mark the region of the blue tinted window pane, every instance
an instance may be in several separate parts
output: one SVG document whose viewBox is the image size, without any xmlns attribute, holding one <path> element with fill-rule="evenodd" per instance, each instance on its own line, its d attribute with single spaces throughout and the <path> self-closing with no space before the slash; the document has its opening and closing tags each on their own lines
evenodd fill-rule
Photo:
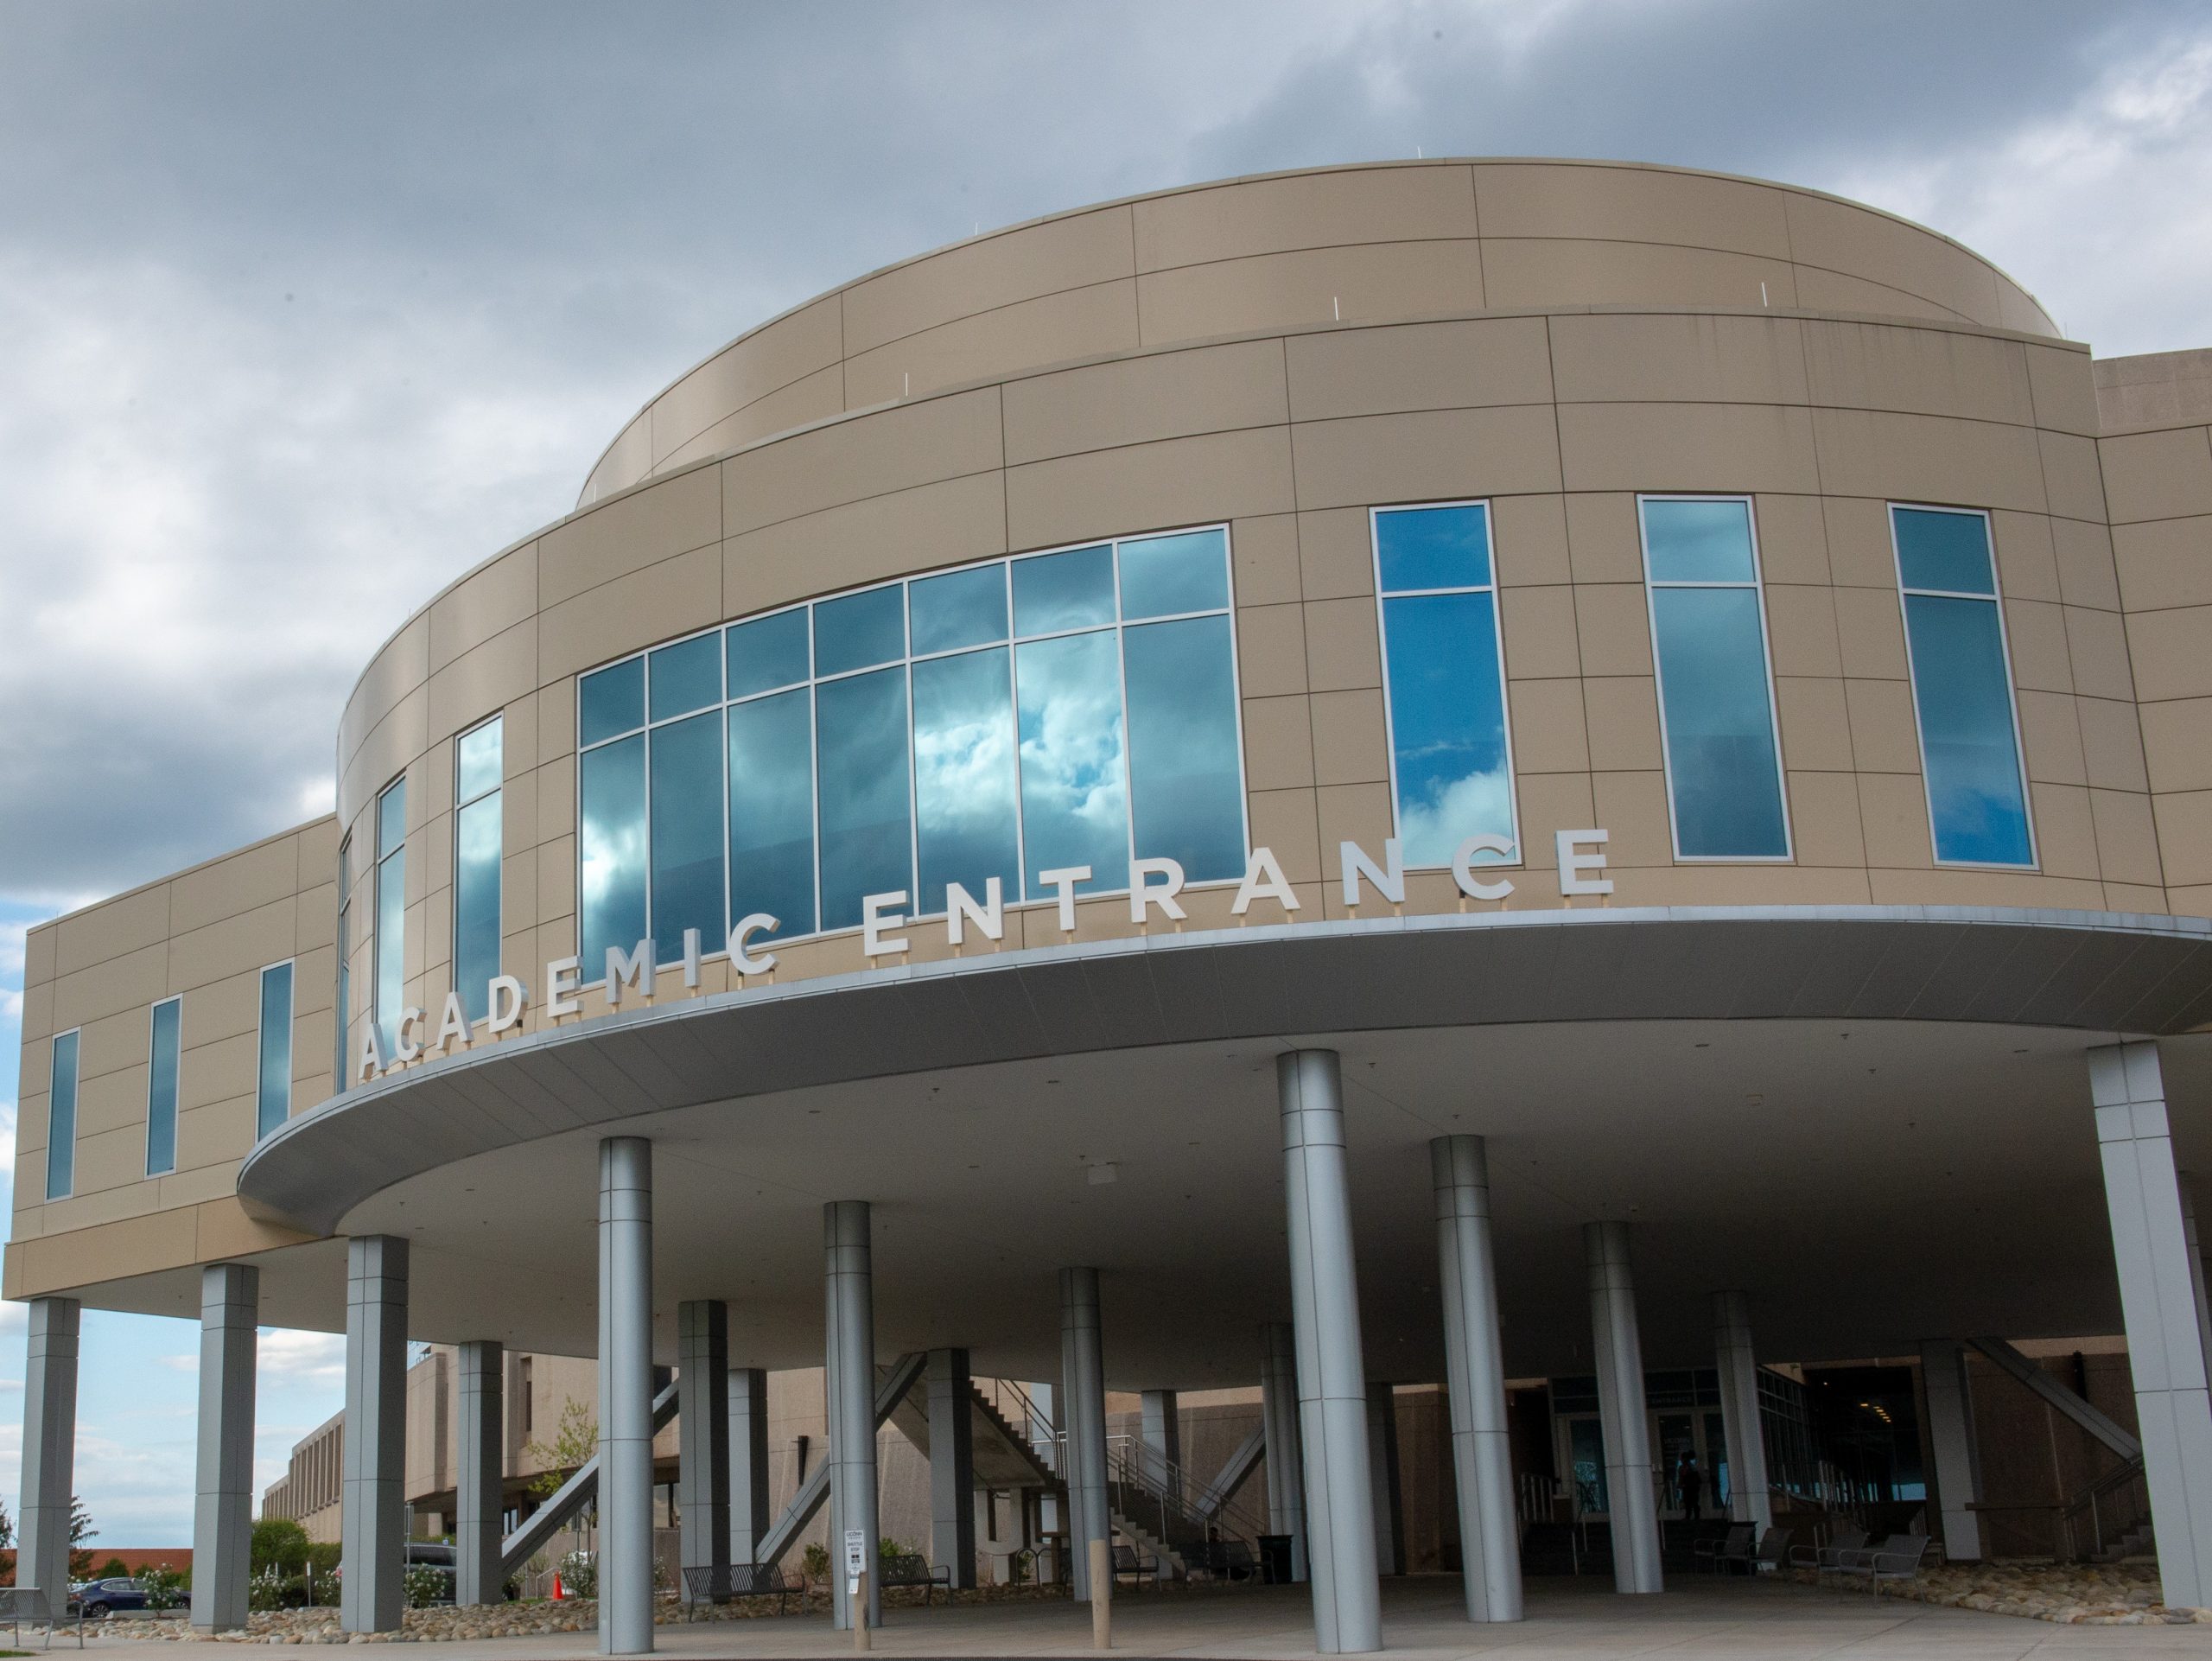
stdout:
<svg viewBox="0 0 2212 1661">
<path fill-rule="evenodd" d="M 1125 542 L 1119 545 L 1122 617 L 1128 620 L 1224 608 L 1229 604 L 1226 537 L 1219 529 Z"/>
<path fill-rule="evenodd" d="M 994 565 L 913 581 L 909 585 L 912 651 L 918 655 L 1005 641 L 1007 636 L 1006 576 L 1003 565 Z"/>
<path fill-rule="evenodd" d="M 174 1000 L 155 1005 L 151 1013 L 148 1129 L 146 1168 L 149 1176 L 172 1172 L 175 1168 L 176 1131 L 181 1021 L 181 1003 Z"/>
<path fill-rule="evenodd" d="M 686 929 L 699 930 L 702 952 L 718 949 L 726 935 L 723 855 L 722 717 L 717 710 L 654 730 L 651 735 L 652 924 L 658 964 L 681 960 Z M 586 962 L 588 976 L 603 970 L 603 958 Z"/>
<path fill-rule="evenodd" d="M 755 912 L 778 918 L 781 936 L 814 932 L 814 826 L 810 700 L 805 688 L 731 707 L 728 712 L 730 925 Z"/>
<path fill-rule="evenodd" d="M 1755 576 L 1747 503 L 1738 500 L 1700 501 L 1645 500 L 1642 506 L 1649 576 L 1652 582 L 1752 582 Z"/>
<path fill-rule="evenodd" d="M 378 810 L 378 852 L 379 856 L 396 851 L 404 845 L 405 828 L 405 789 L 404 780 L 387 787 L 379 798 Z"/>
<path fill-rule="evenodd" d="M 865 895 L 912 888 L 906 672 L 893 669 L 817 686 L 821 899 L 824 929 L 858 926 Z"/>
<path fill-rule="evenodd" d="M 808 614 L 804 607 L 733 627 L 727 631 L 728 695 L 734 699 L 803 682 L 809 678 Z"/>
<path fill-rule="evenodd" d="M 1246 866 L 1242 780 L 1229 619 L 1215 615 L 1126 629 L 1123 636 L 1135 853 L 1139 858 L 1175 858 L 1192 881 L 1237 878 Z"/>
<path fill-rule="evenodd" d="M 288 963 L 263 971 L 261 983 L 257 1085 L 257 1136 L 265 1137 L 283 1124 L 290 1111 L 293 990 L 293 966 Z"/>
<path fill-rule="evenodd" d="M 73 1187 L 79 1060 L 79 1034 L 73 1031 L 53 1041 L 46 1196 L 48 1200 L 68 1197 Z"/>
<path fill-rule="evenodd" d="M 1904 588 L 1993 595 L 1995 592 L 1985 521 L 1980 515 L 1897 508 L 1892 510 L 1901 578 Z"/>
<path fill-rule="evenodd" d="M 500 973 L 502 840 L 502 794 L 497 791 L 461 808 L 456 817 L 454 977 L 466 1016 L 472 1024 L 488 1017 L 488 983 Z"/>
<path fill-rule="evenodd" d="M 815 671 L 817 676 L 830 676 L 897 660 L 905 655 L 904 607 L 902 589 L 894 585 L 816 604 L 814 610 Z"/>
<path fill-rule="evenodd" d="M 502 720 L 496 718 L 462 735 L 459 741 L 456 773 L 457 800 L 466 802 L 502 785 Z"/>
<path fill-rule="evenodd" d="M 645 661 L 639 657 L 583 677 L 580 684 L 579 744 L 585 747 L 645 724 Z"/>
<path fill-rule="evenodd" d="M 1781 857 L 1788 853 L 1757 589 L 1656 589 L 1651 594 L 1678 851 L 1688 857 Z"/>
<path fill-rule="evenodd" d="M 587 979 L 603 976 L 606 950 L 612 945 L 629 951 L 646 933 L 646 834 L 645 794 L 645 737 L 639 734 L 580 756 L 580 958 Z"/>
<path fill-rule="evenodd" d="M 943 912 L 947 882 L 957 881 L 980 901 L 989 877 L 999 876 L 1008 901 L 1020 897 L 1014 725 L 1007 651 L 1003 647 L 917 663 L 913 668 L 915 796 L 920 869 L 918 912 Z"/>
<path fill-rule="evenodd" d="M 1011 567 L 1015 633 L 1022 637 L 1106 624 L 1115 620 L 1114 569 L 1111 546 L 1100 545 L 1014 561 Z"/>
<path fill-rule="evenodd" d="M 721 673 L 722 642 L 719 633 L 702 635 L 649 653 L 648 661 L 651 716 L 655 721 L 665 720 L 720 703 L 722 694 Z"/>
<path fill-rule="evenodd" d="M 1450 862 L 1461 842 L 1478 835 L 1515 837 L 1503 692 L 1492 593 L 1471 593 L 1395 598 L 1384 601 L 1385 649 L 1399 835 L 1408 866 L 1442 866 Z"/>
<path fill-rule="evenodd" d="M 376 874 L 376 936 L 374 945 L 375 982 L 372 990 L 372 1013 L 387 1059 L 394 1053 L 399 1021 L 404 1002 L 405 857 L 403 849 L 379 862 Z"/>
<path fill-rule="evenodd" d="M 1022 810 L 1028 896 L 1035 899 L 1050 895 L 1037 876 L 1043 870 L 1089 865 L 1094 875 L 1078 892 L 1126 888 L 1129 855 L 1120 675 L 1116 633 L 1104 631 L 1020 646 L 1016 659 Z"/>
<path fill-rule="evenodd" d="M 1995 601 L 1908 595 L 1905 601 L 1917 708 L 1938 860 L 2024 867 L 2032 858 L 1998 610 Z"/>
<path fill-rule="evenodd" d="M 1375 517 L 1379 575 L 1384 592 L 1489 585 L 1491 579 L 1486 507 L 1480 505 L 1383 512 Z"/>
</svg>

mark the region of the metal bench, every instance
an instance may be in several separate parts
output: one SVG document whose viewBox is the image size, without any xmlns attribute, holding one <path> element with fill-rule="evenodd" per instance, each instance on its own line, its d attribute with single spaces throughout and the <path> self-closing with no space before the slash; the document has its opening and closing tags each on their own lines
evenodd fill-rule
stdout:
<svg viewBox="0 0 2212 1661">
<path fill-rule="evenodd" d="M 22 1625 L 26 1622 L 45 1626 L 45 1647 L 50 1648 L 54 1628 L 71 1619 L 67 1610 L 67 1592 L 63 1594 L 64 1608 L 59 1612 L 53 1608 L 50 1598 L 35 1587 L 22 1585 L 0 1588 L 0 1620 L 10 1625 L 16 1643 L 20 1644 Z M 80 1608 L 73 1617 L 79 1648 L 84 1648 L 84 1621 Z"/>
<path fill-rule="evenodd" d="M 885 1554 L 880 1557 L 880 1584 L 884 1588 L 919 1586 L 925 1588 L 925 1607 L 931 1601 L 935 1587 L 942 1586 L 946 1591 L 950 1605 L 954 1591 L 950 1567 L 933 1566 L 919 1554 Z"/>
<path fill-rule="evenodd" d="M 1788 1563 L 1794 1531 L 1791 1528 L 1770 1525 L 1764 1531 L 1749 1566 L 1753 1574 L 1777 1571 Z"/>
<path fill-rule="evenodd" d="M 1693 1545 L 1693 1560 L 1715 1574 L 1725 1572 L 1740 1564 L 1749 1570 L 1755 1532 L 1751 1524 L 1732 1524 L 1721 1537 L 1696 1540 Z"/>
<path fill-rule="evenodd" d="M 1836 1573 L 1866 1577 L 1871 1591 L 1877 1588 L 1880 1581 L 1910 1580 L 1916 1576 L 1929 1544 L 1929 1536 L 1891 1534 L 1878 1545 L 1844 1552 L 1834 1566 Z"/>
<path fill-rule="evenodd" d="M 1133 1545 L 1117 1544 L 1113 1547 L 1114 1574 L 1117 1581 L 1126 1577 L 1140 1588 L 1147 1579 L 1156 1585 L 1159 1580 L 1159 1559 L 1154 1555 L 1139 1553 Z"/>
<path fill-rule="evenodd" d="M 685 1614 L 690 1621 L 696 1604 L 722 1605 L 741 1598 L 774 1595 L 778 1601 L 778 1614 L 783 1613 L 785 1599 L 795 1592 L 804 1594 L 804 1586 L 776 1566 L 750 1563 L 732 1565 L 725 1570 L 708 1566 L 686 1567 L 683 1570 Z"/>
<path fill-rule="evenodd" d="M 1234 1537 L 1224 1540 L 1215 1540 L 1192 1548 L 1185 1556 L 1189 1568 L 1202 1570 L 1215 1581 L 1256 1581 L 1259 1577 L 1259 1565 L 1247 1541 Z"/>
<path fill-rule="evenodd" d="M 1866 1531 L 1854 1526 L 1840 1529 L 1827 1545 L 1795 1546 L 1790 1550 L 1789 1562 L 1793 1567 L 1811 1567 L 1818 1575 L 1835 1571 L 1840 1557 L 1845 1554 L 1857 1551 L 1867 1544 Z"/>
</svg>

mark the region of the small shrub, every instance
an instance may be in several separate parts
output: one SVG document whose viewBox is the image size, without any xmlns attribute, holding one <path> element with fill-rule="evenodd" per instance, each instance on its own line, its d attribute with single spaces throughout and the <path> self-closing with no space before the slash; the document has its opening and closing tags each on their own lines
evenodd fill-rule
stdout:
<svg viewBox="0 0 2212 1661">
<path fill-rule="evenodd" d="M 803 1576 L 810 1583 L 826 1582 L 830 1575 L 830 1560 L 827 1546 L 820 1543 L 807 1544 L 803 1552 Z"/>
<path fill-rule="evenodd" d="M 159 1612 L 179 1607 L 184 1601 L 184 1576 L 174 1569 L 164 1564 L 143 1569 L 137 1578 L 145 1593 L 149 1608 Z"/>
<path fill-rule="evenodd" d="M 402 1577 L 406 1606 L 412 1608 L 425 1608 L 438 1603 L 447 1595 L 448 1584 L 448 1572 L 439 1566 L 424 1563 L 409 1563 Z"/>
<path fill-rule="evenodd" d="M 567 1595 L 593 1600 L 597 1594 L 597 1568 L 594 1555 L 580 1549 L 569 1552 L 561 1559 L 558 1570 L 563 1591 Z"/>
<path fill-rule="evenodd" d="M 128 1565 L 119 1557 L 111 1557 L 99 1568 L 92 1577 L 99 1579 L 130 1577 L 130 1571 Z"/>
<path fill-rule="evenodd" d="M 284 1597 L 288 1578 L 277 1565 L 272 1563 L 252 1573 L 248 1581 L 249 1609 L 257 1612 L 276 1611 L 285 1607 Z"/>
<path fill-rule="evenodd" d="M 289 1518 L 264 1518 L 253 1523 L 251 1537 L 250 1561 L 251 1569 L 257 1572 L 273 1565 L 296 1572 L 307 1557 L 311 1544 L 302 1524 Z"/>
</svg>

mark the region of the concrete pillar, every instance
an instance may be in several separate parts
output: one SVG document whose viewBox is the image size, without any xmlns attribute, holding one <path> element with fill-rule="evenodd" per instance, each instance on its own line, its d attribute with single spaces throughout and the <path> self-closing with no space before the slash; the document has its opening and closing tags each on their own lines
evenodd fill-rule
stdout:
<svg viewBox="0 0 2212 1661">
<path fill-rule="evenodd" d="M 653 1558 L 652 1144 L 643 1137 L 607 1137 L 600 1142 L 599 1251 L 599 1651 L 604 1654 L 639 1654 L 653 1650 Z"/>
<path fill-rule="evenodd" d="M 1444 1308 L 1449 1412 L 1463 1563 L 1463 1595 L 1467 1619 L 1476 1622 L 1517 1621 L 1524 1612 L 1497 1289 L 1485 1142 L 1479 1136 L 1459 1135 L 1431 1141 L 1432 1185 L 1440 1253 L 1440 1282 Z"/>
<path fill-rule="evenodd" d="M 2164 1601 L 2170 1607 L 2199 1607 L 2212 1602 L 2212 1400 L 2209 1400 L 2206 1356 L 2171 1142 L 2158 1050 L 2154 1042 L 2139 1041 L 2093 1049 L 2088 1060 L 2134 1393 Z"/>
<path fill-rule="evenodd" d="M 19 1509 L 19 1569 L 16 1582 L 53 1596 L 47 1611 L 58 1619 L 67 1599 L 69 1523 L 73 1490 L 73 1450 L 79 1346 L 80 1303 L 73 1298 L 48 1297 L 32 1300 L 29 1306 Z"/>
<path fill-rule="evenodd" d="M 404 1596 L 406 1335 L 409 1292 L 409 1242 L 402 1237 L 367 1236 L 348 1239 L 346 1409 L 342 1453 L 340 1629 L 349 1632 L 390 1632 L 400 1628 Z"/>
<path fill-rule="evenodd" d="M 874 1569 L 879 1560 L 878 1501 L 874 1405 L 876 1383 L 873 1327 L 871 1212 L 865 1201 L 842 1201 L 824 1206 L 826 1321 L 825 1394 L 830 1470 L 830 1551 L 835 1628 L 849 1631 L 855 1617 L 845 1565 L 844 1536 L 850 1531 L 861 1532 L 863 1559 Z M 880 1577 L 872 1571 L 867 1580 L 868 1622 L 872 1628 L 880 1624 Z"/>
<path fill-rule="evenodd" d="M 1406 1573 L 1398 1441 L 1394 1387 L 1389 1381 L 1369 1381 L 1367 1400 L 1368 1441 L 1378 1575 L 1398 1575 Z"/>
<path fill-rule="evenodd" d="M 1103 1354 L 1098 1272 L 1093 1268 L 1071 1268 L 1060 1270 L 1062 1373 L 1060 1411 L 1066 1442 L 1067 1527 L 1074 1598 L 1081 1602 L 1090 1600 L 1089 1546 L 1092 1540 L 1111 1542 L 1103 1374 Z"/>
<path fill-rule="evenodd" d="M 1158 1487 L 1178 1499 L 1181 1499 L 1181 1463 L 1177 1392 L 1171 1390 L 1149 1390 L 1141 1395 L 1140 1446 L 1145 1475 Z"/>
<path fill-rule="evenodd" d="M 973 1457 L 973 1394 L 969 1352 L 965 1348 L 931 1350 L 925 1359 L 931 1503 L 931 1555 L 935 1564 L 950 1569 L 953 1588 L 970 1590 L 976 1586 L 975 1485 Z"/>
<path fill-rule="evenodd" d="M 1307 1547 L 1318 1649 L 1325 1653 L 1357 1653 L 1380 1649 L 1380 1600 L 1367 1439 L 1367 1408 L 1338 1053 L 1332 1050 L 1308 1050 L 1278 1056 L 1297 1384 L 1307 1517 Z"/>
<path fill-rule="evenodd" d="M 1290 1537 L 1292 1543 L 1293 1581 L 1302 1583 L 1308 1580 L 1303 1480 L 1296 1401 L 1296 1350 L 1294 1334 L 1289 1323 L 1269 1322 L 1262 1326 L 1262 1407 L 1269 1533 Z"/>
<path fill-rule="evenodd" d="M 717 1299 L 682 1301 L 677 1308 L 680 1559 L 683 1569 L 707 1569 L 716 1596 L 727 1589 L 732 1555 L 729 1384 L 727 1305 Z"/>
<path fill-rule="evenodd" d="M 1739 1290 L 1713 1292 L 1711 1302 L 1719 1384 L 1730 1482 L 1729 1513 L 1733 1521 L 1751 1523 L 1762 1535 L 1773 1523 L 1772 1501 L 1766 1467 L 1755 1356 L 1748 1318 L 1748 1296 Z"/>
<path fill-rule="evenodd" d="M 461 1606 L 495 1605 L 504 1601 L 503 1550 L 505 1356 L 500 1341 L 475 1340 L 458 1346 L 458 1409 L 455 1514 L 455 1602 Z"/>
<path fill-rule="evenodd" d="M 1966 1352 L 1955 1340 L 1925 1340 L 1921 1347 L 1923 1391 L 1928 1406 L 1928 1439 L 1933 1457 L 1936 1492 L 1940 1508 L 1940 1532 L 1948 1562 L 1979 1561 L 1984 1552 L 1978 1512 L 1970 1508 L 1982 1498 L 1978 1454 Z"/>
<path fill-rule="evenodd" d="M 1583 1227 L 1592 1310 L 1594 1346 L 1617 1589 L 1623 1594 L 1656 1594 L 1664 1588 L 1649 1436 L 1646 1397 L 1626 1223 L 1593 1221 Z"/>
<path fill-rule="evenodd" d="M 741 1368 L 727 1371 L 729 1521 L 728 1561 L 734 1563 L 756 1562 L 759 1545 L 772 1526 L 769 1494 L 767 1380 L 766 1370 Z"/>
<path fill-rule="evenodd" d="M 221 1263 L 203 1267 L 194 1549 L 194 1587 L 189 1624 L 207 1632 L 241 1630 L 246 1626 L 251 1557 L 258 1271 L 251 1266 Z"/>
</svg>

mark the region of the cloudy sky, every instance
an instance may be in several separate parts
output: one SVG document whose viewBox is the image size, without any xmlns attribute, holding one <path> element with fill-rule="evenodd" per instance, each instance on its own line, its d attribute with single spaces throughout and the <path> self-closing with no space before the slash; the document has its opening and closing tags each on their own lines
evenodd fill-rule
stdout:
<svg viewBox="0 0 2212 1661">
<path fill-rule="evenodd" d="M 1228 174 L 1412 154 L 1613 156 L 1763 175 L 1841 192 L 1934 225 L 1991 255 L 2103 355 L 2212 345 L 2212 12 L 2181 1 L 1510 0 L 1503 3 L 842 4 L 149 3 L 0 0 L 0 1136 L 10 1139 L 23 923 L 260 837 L 328 807 L 336 714 L 361 664 L 410 608 L 463 568 L 568 508 L 601 449 L 648 395 L 744 327 L 859 271 L 996 225 L 1090 200 Z M 189 1531 L 193 1334 L 177 1323 L 88 1317 L 79 1483 L 111 1545 L 182 1542 Z M 262 1480 L 338 1400 L 332 1346 L 305 1334 L 264 1340 Z M 13 1495 L 22 1322 L 13 1308 L 0 1321 L 0 1489 Z"/>
</svg>

